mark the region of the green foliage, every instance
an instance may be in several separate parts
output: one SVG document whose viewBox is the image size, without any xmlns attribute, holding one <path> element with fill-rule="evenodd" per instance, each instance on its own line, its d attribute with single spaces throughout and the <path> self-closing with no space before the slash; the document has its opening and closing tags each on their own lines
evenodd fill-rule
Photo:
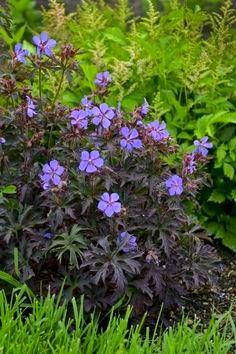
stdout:
<svg viewBox="0 0 236 354">
<path fill-rule="evenodd" d="M 5 272 L 1 271 L 0 272 L 0 281 L 6 283 L 10 285 L 14 288 L 14 291 L 20 290 L 20 294 L 26 294 L 30 299 L 34 298 L 34 295 L 30 288 L 27 285 L 20 282 L 13 277 L 9 274 Z"/>
<path fill-rule="evenodd" d="M 72 228 L 70 232 L 65 232 L 57 236 L 53 241 L 50 247 L 50 250 L 57 253 L 58 260 L 61 262 L 63 255 L 68 252 L 69 254 L 69 264 L 70 266 L 79 268 L 77 257 L 82 258 L 82 254 L 83 254 L 82 250 L 85 249 L 87 244 L 82 234 L 80 232 L 86 229 L 82 228 L 75 224 Z"/>
<path fill-rule="evenodd" d="M 40 12 L 36 8 L 36 1 L 32 0 L 7 0 L 6 8 L 0 7 L 0 32 L 1 38 L 6 42 L 8 46 L 12 46 L 17 43 L 23 40 L 23 38 L 27 39 L 31 38 L 35 30 L 36 31 L 39 25 L 41 16 Z"/>
<path fill-rule="evenodd" d="M 212 231 L 212 223 L 221 225 L 216 233 L 226 245 L 235 250 L 235 233 L 230 234 L 232 221 L 236 214 L 235 200 L 236 162 L 236 139 L 235 91 L 236 81 L 235 58 L 236 43 L 235 38 L 235 11 L 230 0 L 223 1 L 219 12 L 210 14 L 204 11 L 192 1 L 183 2 L 179 0 L 163 2 L 165 12 L 158 12 L 155 8 L 156 2 L 149 0 L 144 2 L 148 12 L 144 18 L 135 19 L 127 8 L 127 1 L 118 1 L 114 9 L 102 1 L 97 2 L 84 0 L 75 13 L 68 16 L 64 13 L 58 21 L 56 14 L 56 0 L 52 0 L 50 10 L 44 12 L 44 26 L 50 30 L 50 34 L 59 40 L 63 30 L 63 40 L 69 40 L 80 50 L 78 60 L 86 77 L 78 87 L 64 92 L 63 102 L 68 105 L 73 105 L 82 97 L 82 92 L 92 87 L 95 73 L 107 69 L 112 73 L 113 85 L 107 100 L 109 104 L 115 104 L 115 94 L 122 103 L 122 108 L 128 111 L 141 104 L 143 95 L 153 106 L 153 119 L 164 118 L 167 122 L 168 128 L 181 144 L 184 151 L 190 151 L 193 135 L 199 138 L 205 135 L 210 136 L 215 148 L 215 158 L 210 167 L 212 182 L 210 189 L 206 189 L 199 198 L 205 210 L 200 218 L 207 228 Z M 212 10 L 220 2 L 211 0 Z"/>
<path fill-rule="evenodd" d="M 106 354 L 115 353 L 141 353 L 146 354 L 161 353 L 165 354 L 174 353 L 189 353 L 193 354 L 212 353 L 219 353 L 226 354 L 232 352 L 236 337 L 235 325 L 232 317 L 231 310 L 222 315 L 213 315 L 209 325 L 205 328 L 194 320 L 191 326 L 188 318 L 184 319 L 176 327 L 170 328 L 157 336 L 157 326 L 151 331 L 148 327 L 144 328 L 144 321 L 137 325 L 129 326 L 132 309 L 128 307 L 126 313 L 121 317 L 116 316 L 113 309 L 105 325 L 101 323 L 101 319 L 93 314 L 90 319 L 86 320 L 83 310 L 83 300 L 78 304 L 74 299 L 67 305 L 55 300 L 54 296 L 49 295 L 43 300 L 32 299 L 29 304 L 23 292 L 14 291 L 9 302 L 3 291 L 0 291 L 0 314 L 1 318 L 0 339 L 0 344 L 2 352 L 10 354 L 16 354 L 24 352 L 35 354 L 53 353 L 57 354 L 78 353 L 102 353 Z"/>
</svg>

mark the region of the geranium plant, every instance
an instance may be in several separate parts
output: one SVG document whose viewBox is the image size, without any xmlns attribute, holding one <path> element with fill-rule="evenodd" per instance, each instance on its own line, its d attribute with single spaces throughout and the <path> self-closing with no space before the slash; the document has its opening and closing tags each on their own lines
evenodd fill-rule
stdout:
<svg viewBox="0 0 236 354">
<path fill-rule="evenodd" d="M 217 258 L 213 248 L 203 242 L 204 232 L 195 219 L 187 214 L 187 205 L 194 206 L 196 194 L 207 181 L 205 166 L 209 159 L 208 152 L 212 146 L 207 137 L 195 142 L 195 150 L 182 156 L 176 143 L 168 132 L 164 121 L 147 122 L 150 108 L 145 98 L 143 105 L 128 113 L 122 111 L 122 102 L 113 107 L 106 103 L 106 95 L 112 87 L 112 75 L 107 71 L 99 73 L 94 78 L 95 91 L 85 95 L 75 108 L 64 107 L 58 100 L 63 79 L 79 69 L 76 59 L 77 51 L 69 44 L 57 51 L 55 41 L 43 33 L 33 39 L 37 52 L 31 55 L 18 44 L 9 58 L 2 59 L 1 95 L 2 109 L 0 131 L 1 182 L 3 186 L 9 183 L 17 187 L 17 197 L 2 202 L 0 231 L 1 239 L 1 263 L 5 270 L 15 273 L 14 248 L 18 249 L 18 271 L 22 281 L 28 281 L 34 290 L 52 291 L 57 293 L 65 279 L 64 291 L 68 297 L 84 294 L 87 309 L 97 306 L 104 308 L 114 303 L 119 297 L 124 296 L 138 309 L 163 303 L 168 306 L 182 303 L 184 294 L 213 280 L 212 268 Z M 61 76 L 54 96 L 47 93 L 45 80 L 59 72 Z"/>
</svg>

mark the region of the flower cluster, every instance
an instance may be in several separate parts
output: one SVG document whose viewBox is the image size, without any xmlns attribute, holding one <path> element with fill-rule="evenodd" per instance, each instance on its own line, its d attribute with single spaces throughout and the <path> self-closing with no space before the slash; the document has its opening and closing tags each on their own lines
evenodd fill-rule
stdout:
<svg viewBox="0 0 236 354">
<path fill-rule="evenodd" d="M 102 88 L 105 88 L 112 80 L 109 72 L 107 71 L 99 73 L 98 73 L 94 82 L 95 82 L 96 85 Z"/>
<path fill-rule="evenodd" d="M 53 39 L 49 39 L 47 33 L 45 32 L 43 32 L 39 35 L 41 36 L 35 36 L 33 37 L 33 41 L 37 48 L 37 54 L 40 56 L 44 55 L 51 56 L 53 55 L 52 50 L 56 45 L 56 41 Z"/>
<path fill-rule="evenodd" d="M 141 105 L 140 113 L 142 117 L 144 117 L 148 114 L 149 110 L 149 105 L 146 99 L 144 97 L 144 102 L 142 106 Z"/>
<path fill-rule="evenodd" d="M 147 131 L 149 132 L 150 137 L 154 139 L 154 141 L 159 142 L 163 140 L 168 138 L 169 136 L 169 134 L 167 130 L 166 129 L 166 123 L 164 122 L 155 121 L 150 123 L 149 123 L 147 127 Z"/>
<path fill-rule="evenodd" d="M 177 195 L 178 195 L 182 194 L 183 190 L 183 183 L 182 178 L 177 175 L 173 175 L 167 180 L 166 180 L 165 184 L 168 189 L 169 194 L 170 196 Z"/>
<path fill-rule="evenodd" d="M 29 53 L 28 50 L 26 50 L 22 49 L 22 45 L 23 44 L 19 43 L 15 45 L 14 50 L 13 58 L 17 61 L 18 61 L 25 64 L 26 62 L 25 55 L 26 57 Z"/>
<path fill-rule="evenodd" d="M 184 169 L 186 174 L 191 174 L 195 172 L 197 168 L 197 161 L 195 159 L 195 155 L 196 154 L 192 153 L 187 155 L 184 157 Z"/>
<path fill-rule="evenodd" d="M 89 153 L 88 151 L 82 151 L 81 156 L 81 161 L 79 166 L 79 170 L 82 171 L 84 171 L 88 173 L 92 173 L 96 172 L 103 166 L 104 162 L 104 161 L 100 156 L 100 155 L 99 151 L 95 150 L 94 150 Z"/>
<path fill-rule="evenodd" d="M 26 96 L 27 101 L 26 106 L 26 112 L 27 116 L 31 118 L 35 115 L 36 115 L 35 108 L 35 106 L 32 100 L 29 96 Z"/>
<path fill-rule="evenodd" d="M 105 193 L 103 193 L 100 200 L 98 204 L 98 209 L 102 211 L 105 215 L 109 217 L 113 216 L 113 214 L 118 213 L 121 211 L 121 204 L 119 201 L 119 196 L 117 193 L 113 193 L 109 195 L 106 191 Z"/>
<path fill-rule="evenodd" d="M 137 246 L 138 248 L 137 242 L 137 238 L 133 235 L 130 234 L 126 231 L 124 231 L 118 236 L 117 241 L 117 246 L 121 248 L 124 253 L 135 252 L 137 251 Z"/>
<path fill-rule="evenodd" d="M 43 166 L 43 175 L 40 176 L 41 179 L 43 183 L 43 189 L 46 190 L 47 190 L 53 187 L 60 187 L 61 181 L 62 181 L 61 177 L 63 174 L 65 170 L 58 162 L 57 160 L 53 160 Z"/>
<path fill-rule="evenodd" d="M 208 137 L 206 136 L 204 136 L 200 141 L 196 140 L 194 142 L 194 146 L 195 144 L 196 148 L 194 152 L 195 154 L 199 154 L 203 156 L 203 157 L 207 156 L 208 152 L 208 150 L 212 148 L 213 144 L 208 142 Z"/>
<path fill-rule="evenodd" d="M 121 135 L 123 135 L 123 137 L 120 141 L 120 146 L 130 152 L 134 149 L 140 149 L 142 146 L 142 141 L 137 137 L 139 137 L 139 133 L 138 132 L 134 127 L 134 129 L 130 129 L 126 126 L 121 129 Z"/>
<path fill-rule="evenodd" d="M 81 110 L 74 110 L 72 111 L 70 116 L 71 118 L 71 125 L 75 126 L 80 129 L 87 129 L 88 125 L 88 112 L 80 109 Z"/>
<path fill-rule="evenodd" d="M 89 117 L 92 116 L 92 109 L 94 105 L 92 100 L 91 100 L 86 96 L 84 96 L 81 101 L 81 103 L 88 117 L 89 115 Z"/>
<path fill-rule="evenodd" d="M 92 110 L 92 114 L 94 118 L 92 120 L 93 124 L 97 126 L 101 126 L 105 129 L 109 128 L 111 124 L 111 120 L 114 118 L 115 114 L 113 110 L 105 103 L 103 103 L 98 106 L 100 107 L 94 107 Z"/>
<path fill-rule="evenodd" d="M 36 46 L 36 48 L 38 56 L 46 55 L 50 57 L 51 56 L 53 55 L 52 50 L 56 45 L 56 41 L 53 39 L 49 39 L 47 34 L 46 32 L 42 32 L 39 36 L 34 36 L 33 38 L 33 42 Z M 14 48 L 13 57 L 13 59 L 24 64 L 26 63 L 26 61 L 25 57 L 29 55 L 29 51 L 25 49 L 22 48 L 22 44 L 21 43 L 17 43 Z"/>
</svg>

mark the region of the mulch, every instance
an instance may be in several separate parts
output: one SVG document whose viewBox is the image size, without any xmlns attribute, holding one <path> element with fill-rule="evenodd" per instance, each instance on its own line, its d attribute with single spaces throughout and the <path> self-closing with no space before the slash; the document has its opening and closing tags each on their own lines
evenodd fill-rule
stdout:
<svg viewBox="0 0 236 354">
<path fill-rule="evenodd" d="M 220 243 L 216 243 L 216 247 L 221 258 L 221 263 L 218 272 L 218 277 L 216 285 L 212 286 L 204 287 L 197 291 L 192 293 L 186 300 L 185 307 L 174 312 L 172 311 L 170 315 L 170 324 L 173 324 L 177 322 L 182 318 L 183 312 L 188 318 L 190 325 L 194 319 L 199 320 L 202 327 L 207 327 L 211 318 L 213 312 L 220 315 L 224 313 L 232 307 L 232 314 L 236 321 L 236 254 L 224 247 Z"/>
</svg>

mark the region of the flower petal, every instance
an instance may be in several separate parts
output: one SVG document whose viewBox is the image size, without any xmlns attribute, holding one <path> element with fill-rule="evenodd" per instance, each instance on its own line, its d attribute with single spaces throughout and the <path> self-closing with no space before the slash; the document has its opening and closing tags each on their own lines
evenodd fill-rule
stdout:
<svg viewBox="0 0 236 354">
<path fill-rule="evenodd" d="M 138 137 L 138 135 L 139 135 L 137 130 L 136 129 L 132 129 L 130 133 L 130 139 L 134 139 Z"/>
<path fill-rule="evenodd" d="M 142 141 L 139 139 L 135 139 L 132 143 L 133 147 L 138 149 L 142 147 Z"/>
<path fill-rule="evenodd" d="M 46 183 L 48 183 L 50 181 L 51 177 L 51 176 L 52 175 L 48 174 L 44 173 L 46 174 L 40 176 L 41 180 Z"/>
<path fill-rule="evenodd" d="M 119 195 L 116 193 L 112 193 L 110 198 L 111 202 L 115 202 L 119 200 Z"/>
<path fill-rule="evenodd" d="M 37 36 L 33 36 L 33 41 L 36 46 L 38 46 L 40 43 L 40 38 Z"/>
<path fill-rule="evenodd" d="M 46 45 L 44 53 L 48 56 L 52 56 L 52 52 L 51 49 L 47 46 Z"/>
<path fill-rule="evenodd" d="M 70 117 L 77 119 L 79 115 L 79 110 L 73 110 L 70 115 Z"/>
<path fill-rule="evenodd" d="M 49 165 L 50 164 L 45 164 L 43 167 L 43 172 L 46 173 L 51 173 L 52 171 Z"/>
<path fill-rule="evenodd" d="M 125 126 L 126 127 L 122 127 L 121 130 L 121 134 L 126 138 L 128 138 L 130 131 L 130 129 L 129 128 Z"/>
<path fill-rule="evenodd" d="M 56 171 L 57 175 L 61 176 L 64 172 L 64 167 L 59 165 Z"/>
<path fill-rule="evenodd" d="M 15 51 L 20 51 L 22 47 L 22 44 L 21 43 L 17 43 L 14 48 Z"/>
<path fill-rule="evenodd" d="M 110 120 L 106 118 L 103 118 L 102 121 L 102 125 L 104 129 L 110 128 L 109 127 L 111 124 Z"/>
<path fill-rule="evenodd" d="M 110 120 L 112 120 L 115 115 L 114 111 L 110 109 L 105 113 L 105 117 Z"/>
<path fill-rule="evenodd" d="M 97 169 L 92 163 L 88 163 L 86 170 L 87 173 L 93 173 L 97 171 Z"/>
<path fill-rule="evenodd" d="M 82 160 L 79 165 L 79 170 L 81 171 L 85 171 L 87 167 L 88 163 L 88 161 Z"/>
<path fill-rule="evenodd" d="M 99 168 L 103 166 L 104 164 L 104 160 L 101 158 L 97 158 L 97 159 L 93 161 L 95 162 L 93 162 L 95 166 Z"/>
<path fill-rule="evenodd" d="M 99 125 L 101 121 L 101 117 L 97 116 L 93 118 L 92 121 L 94 125 Z"/>
<path fill-rule="evenodd" d="M 53 39 L 49 39 L 47 43 L 47 47 L 48 46 L 52 48 L 56 46 L 57 42 Z"/>
<path fill-rule="evenodd" d="M 106 211 L 105 210 L 107 207 L 107 203 L 101 200 L 102 201 L 99 201 L 98 205 L 98 209 L 102 211 Z"/>
<path fill-rule="evenodd" d="M 91 159 L 93 160 L 98 158 L 100 154 L 99 155 L 99 151 L 96 150 L 92 150 L 94 151 L 91 151 L 90 156 Z"/>
<path fill-rule="evenodd" d="M 127 145 L 127 147 L 126 147 L 129 152 L 131 152 L 133 149 L 133 145 L 132 144 L 128 142 Z"/>
<path fill-rule="evenodd" d="M 121 203 L 117 202 L 116 202 L 112 204 L 112 207 L 115 213 L 119 213 L 121 210 Z"/>
<path fill-rule="evenodd" d="M 100 111 L 103 113 L 106 113 L 107 112 L 109 108 L 107 104 L 106 103 L 102 103 L 101 105 L 100 103 L 99 109 L 100 107 Z"/>
<path fill-rule="evenodd" d="M 53 179 L 52 179 L 54 184 L 57 186 L 60 184 L 61 180 L 61 179 L 56 173 L 53 177 Z"/>
<path fill-rule="evenodd" d="M 93 107 L 92 112 L 93 115 L 96 116 L 100 115 L 101 113 L 100 109 L 97 107 Z"/>
<path fill-rule="evenodd" d="M 84 150 L 84 151 L 81 152 L 81 160 L 88 161 L 90 157 L 90 156 L 89 152 Z"/>
<path fill-rule="evenodd" d="M 42 32 L 40 35 L 40 37 L 41 41 L 46 42 L 47 42 L 48 38 L 48 36 L 46 32 Z"/>
<path fill-rule="evenodd" d="M 106 192 L 104 193 L 103 194 L 101 197 L 102 200 L 106 202 L 110 202 L 110 195 Z"/>
<path fill-rule="evenodd" d="M 124 148 L 127 146 L 127 140 L 123 139 L 120 141 L 120 145 L 123 149 Z"/>
<path fill-rule="evenodd" d="M 49 164 L 51 168 L 51 169 L 56 170 L 58 168 L 59 164 L 57 160 L 52 160 L 52 162 L 51 160 Z"/>
<path fill-rule="evenodd" d="M 104 211 L 107 216 L 110 217 L 114 214 L 114 211 L 112 206 L 108 206 L 105 210 L 106 211 Z"/>
</svg>

